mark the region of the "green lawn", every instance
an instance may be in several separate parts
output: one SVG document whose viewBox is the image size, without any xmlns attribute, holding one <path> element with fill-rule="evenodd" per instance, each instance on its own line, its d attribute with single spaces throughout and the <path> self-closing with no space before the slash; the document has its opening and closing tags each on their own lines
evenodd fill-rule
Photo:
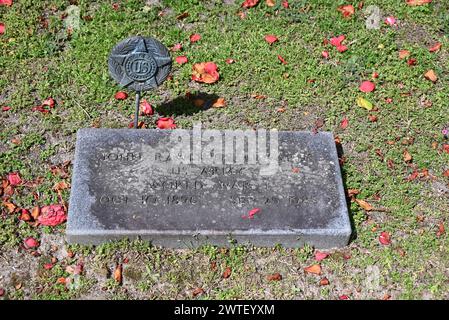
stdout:
<svg viewBox="0 0 449 320">
<path fill-rule="evenodd" d="M 0 6 L 0 23 L 4 23 L 6 30 L 0 37 L 0 107 L 9 106 L 10 110 L 0 112 L 0 178 L 5 179 L 10 172 L 18 172 L 26 185 L 18 186 L 10 197 L 4 189 L 0 218 L 0 288 L 7 299 L 111 298 L 178 299 L 184 298 L 205 299 L 267 298 L 336 299 L 343 295 L 353 299 L 449 299 L 449 141 L 444 139 L 442 129 L 449 126 L 449 2 L 440 0 L 421 6 L 408 6 L 405 0 L 365 0 L 363 8 L 358 8 L 358 0 L 289 0 L 289 8 L 278 5 L 269 8 L 263 0 L 255 7 L 244 10 L 240 6 L 243 0 L 185 0 L 117 1 L 120 7 L 114 8 L 113 1 L 48 1 L 16 0 L 11 7 Z M 85 127 L 126 128 L 133 118 L 133 96 L 122 102 L 113 98 L 118 89 L 108 74 L 107 57 L 114 44 L 131 35 L 154 36 L 170 48 L 181 42 L 184 48 L 171 56 L 186 55 L 189 61 L 182 65 L 174 63 L 171 77 L 156 91 L 145 93 L 144 97 L 155 107 L 156 115 L 144 117 L 146 127 L 153 128 L 159 116 L 172 116 L 179 128 L 190 128 L 198 120 L 207 128 L 224 129 L 276 128 L 280 130 L 329 130 L 339 137 L 344 153 L 343 173 L 347 189 L 358 189 L 357 199 L 366 201 L 375 209 L 366 211 L 355 200 L 349 204 L 356 234 L 347 248 L 331 251 L 328 259 L 315 261 L 313 247 L 300 249 L 233 247 L 228 250 L 207 246 L 196 250 L 171 250 L 152 247 L 143 242 L 122 242 L 90 248 L 64 245 L 64 226 L 44 227 L 20 220 L 17 211 L 62 202 L 52 186 L 61 181 L 70 182 L 71 165 L 67 167 L 68 176 L 58 174 L 54 168 L 73 158 L 76 130 Z M 192 63 L 212 61 L 219 66 L 220 80 L 214 84 L 203 84 L 191 81 Z M 71 3 L 80 8 L 80 28 L 69 33 L 62 15 Z M 377 6 L 381 13 L 380 29 L 366 29 L 369 5 Z M 213 97 L 223 97 L 227 104 L 224 108 L 195 107 L 195 97 L 206 99 L 206 107 Z M 345 34 L 348 51 L 341 53 L 323 40 Z M 23 241 L 28 235 L 40 240 L 39 256 L 21 248 Z M 31 110 L 50 96 L 57 101 L 49 114 Z M 336 8 L 345 4 L 353 4 L 356 12 L 347 19 Z M 376 89 L 369 93 L 360 92 L 359 85 L 364 80 L 374 81 Z M 114 281 L 114 268 L 123 263 L 123 284 Z M 305 273 L 304 268 L 314 264 L 321 264 L 322 275 Z M 357 105 L 358 96 L 369 100 L 375 107 L 370 111 Z M 379 241 L 380 232 L 390 233 L 392 243 L 383 246 Z M 439 79 L 434 83 L 423 77 L 428 70 L 433 70 Z M 398 24 L 389 27 L 383 21 L 386 16 L 395 16 Z M 270 33 L 280 39 L 270 46 L 263 38 Z M 268 281 L 267 276 L 280 272 L 282 281 Z M 84 265 L 82 273 L 76 276 L 70 266 Z M 202 35 L 198 42 L 190 43 L 189 36 L 195 33 Z M 409 50 L 410 57 L 399 59 L 399 50 Z M 428 52 L 437 41 L 443 45 L 439 51 Z M 69 188 L 60 192 L 64 201 L 68 201 Z M 6 203 L 12 203 L 18 209 L 10 214 Z M 222 274 L 229 266 L 232 275 L 223 279 Z M 412 156 L 411 161 L 404 161 L 405 150 Z M 345 130 L 340 125 L 345 117 L 349 122 Z M 324 50 L 330 52 L 329 60 L 321 57 Z M 319 285 L 324 276 L 329 280 L 329 285 Z M 406 61 L 412 57 L 417 64 L 411 67 Z M 43 267 L 53 259 L 53 267 L 48 270 Z M 224 62 L 229 58 L 236 60 L 231 65 Z M 280 54 L 288 64 L 278 61 Z M 64 285 L 61 279 L 73 279 Z M 188 17 L 178 17 L 187 11 Z"/>
</svg>

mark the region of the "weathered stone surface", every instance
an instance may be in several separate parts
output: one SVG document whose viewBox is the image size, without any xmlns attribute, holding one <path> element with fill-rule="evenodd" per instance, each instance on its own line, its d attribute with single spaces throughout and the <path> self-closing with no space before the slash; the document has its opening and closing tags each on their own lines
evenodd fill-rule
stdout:
<svg viewBox="0 0 449 320">
<path fill-rule="evenodd" d="M 171 247 L 192 247 L 204 244 L 229 245 L 231 241 L 259 246 L 271 246 L 278 244 L 288 247 L 298 247 L 307 243 L 318 248 L 328 248 L 345 246 L 349 240 L 351 229 L 334 139 L 331 133 L 278 132 L 278 148 L 274 147 L 274 137 L 266 136 L 267 145 L 259 132 L 257 138 L 259 153 L 264 145 L 270 149 L 270 161 L 263 162 L 260 152 L 255 163 L 251 152 L 239 149 L 237 142 L 234 156 L 227 158 L 230 148 L 226 149 L 226 134 L 236 134 L 238 139 L 249 132 L 215 131 L 216 150 L 212 153 L 216 163 L 207 163 L 207 155 L 211 155 L 210 138 L 204 135 L 200 144 L 195 131 L 179 130 L 89 129 L 81 129 L 78 133 L 70 199 L 67 232 L 68 241 L 72 243 L 96 244 L 112 239 L 141 237 L 150 240 L 153 244 Z M 191 148 L 187 152 L 178 152 L 169 157 L 171 151 L 181 138 L 173 138 L 174 134 L 193 138 L 186 143 L 183 139 L 182 146 Z M 183 163 L 176 163 L 176 154 L 184 155 Z M 260 209 L 251 219 L 248 214 L 254 208 Z M 238 156 L 245 154 L 244 163 L 238 162 Z M 197 157 L 200 145 L 204 160 Z M 223 156 L 219 151 L 217 146 L 223 147 Z"/>
</svg>

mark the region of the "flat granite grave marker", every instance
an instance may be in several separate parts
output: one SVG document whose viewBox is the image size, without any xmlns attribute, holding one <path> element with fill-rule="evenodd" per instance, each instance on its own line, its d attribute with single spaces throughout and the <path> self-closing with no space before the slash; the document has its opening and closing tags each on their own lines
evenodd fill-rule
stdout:
<svg viewBox="0 0 449 320">
<path fill-rule="evenodd" d="M 193 247 L 204 244 L 228 245 L 233 241 L 261 246 L 272 246 L 278 244 L 288 247 L 300 247 L 306 243 L 318 248 L 342 247 L 348 244 L 351 229 L 337 153 L 333 135 L 327 131 L 314 134 L 309 132 L 245 131 L 232 131 L 202 130 L 195 127 L 191 130 L 82 129 L 78 131 L 68 217 L 67 238 L 70 243 L 96 244 L 114 239 L 138 237 L 149 240 L 154 244 L 169 247 Z"/>
</svg>

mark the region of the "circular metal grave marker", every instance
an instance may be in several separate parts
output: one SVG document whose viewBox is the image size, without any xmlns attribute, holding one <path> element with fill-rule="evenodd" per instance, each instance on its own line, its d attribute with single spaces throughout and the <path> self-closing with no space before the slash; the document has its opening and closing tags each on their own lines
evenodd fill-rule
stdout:
<svg viewBox="0 0 449 320">
<path fill-rule="evenodd" d="M 122 87 L 133 90 L 138 92 L 153 89 L 162 84 L 167 78 L 171 69 L 171 58 L 168 49 L 161 43 L 157 40 L 152 38 L 135 36 L 124 40 L 119 43 L 113 48 L 108 61 L 110 74 Z"/>
<path fill-rule="evenodd" d="M 135 36 L 124 40 L 119 43 L 113 48 L 108 60 L 109 70 L 111 76 L 118 84 L 124 88 L 136 91 L 136 113 L 134 121 L 134 128 L 137 128 L 139 107 L 140 103 L 140 92 L 156 88 L 166 80 L 171 70 L 171 65 L 172 61 L 168 49 L 161 43 L 157 40 L 149 37 L 145 37 Z"/>
</svg>

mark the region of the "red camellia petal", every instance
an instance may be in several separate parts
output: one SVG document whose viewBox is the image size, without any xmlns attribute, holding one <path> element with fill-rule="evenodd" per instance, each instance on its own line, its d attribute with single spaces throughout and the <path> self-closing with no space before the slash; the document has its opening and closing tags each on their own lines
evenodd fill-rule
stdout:
<svg viewBox="0 0 449 320">
<path fill-rule="evenodd" d="M 315 259 L 316 261 L 320 261 L 328 257 L 329 255 L 328 253 L 320 252 L 321 251 L 316 251 L 315 255 Z"/>
<path fill-rule="evenodd" d="M 174 45 L 171 50 L 174 52 L 182 50 L 182 44 L 180 43 L 178 43 Z"/>
<path fill-rule="evenodd" d="M 42 104 L 42 106 L 50 106 L 48 107 L 53 108 L 55 105 L 55 101 L 54 99 L 50 97 L 51 98 L 48 98 L 45 100 L 44 101 Z"/>
<path fill-rule="evenodd" d="M 251 220 L 256 214 L 260 213 L 261 209 L 259 208 L 255 208 L 251 209 L 248 213 L 248 216 Z"/>
<path fill-rule="evenodd" d="M 329 59 L 329 52 L 327 51 L 322 51 L 321 55 L 322 55 L 323 58 L 328 59 Z"/>
<path fill-rule="evenodd" d="M 345 36 L 343 35 L 339 35 L 341 36 L 331 38 L 330 41 L 331 45 L 336 46 L 336 47 L 341 46 L 341 42 L 345 40 Z"/>
<path fill-rule="evenodd" d="M 190 42 L 193 43 L 199 41 L 201 39 L 201 35 L 199 34 L 194 34 L 190 36 Z"/>
<path fill-rule="evenodd" d="M 337 10 L 342 13 L 343 17 L 347 18 L 348 17 L 349 17 L 356 12 L 353 6 L 351 5 L 343 5 L 339 7 L 338 8 Z"/>
<path fill-rule="evenodd" d="M 7 178 L 10 185 L 12 186 L 16 186 L 21 184 L 22 182 L 22 180 L 19 174 L 20 173 L 14 172 L 16 173 L 10 173 Z"/>
<path fill-rule="evenodd" d="M 339 300 L 349 300 L 349 297 L 346 295 L 341 295 L 340 297 L 339 295 Z"/>
<path fill-rule="evenodd" d="M 363 92 L 370 92 L 374 91 L 375 87 L 375 84 L 373 82 L 367 81 L 363 81 L 359 89 Z"/>
<path fill-rule="evenodd" d="M 389 245 L 391 243 L 390 236 L 388 232 L 381 232 L 380 236 L 379 237 L 379 242 L 383 245 Z"/>
<path fill-rule="evenodd" d="M 13 4 L 13 0 L 0 0 L 0 5 L 11 6 Z"/>
<path fill-rule="evenodd" d="M 176 127 L 176 125 L 173 119 L 168 117 L 162 117 L 164 118 L 159 118 L 156 123 L 156 124 L 159 129 L 175 129 Z"/>
<path fill-rule="evenodd" d="M 5 24 L 0 22 L 0 35 L 4 34 L 5 32 L 5 28 L 6 30 L 5 25 Z"/>
<path fill-rule="evenodd" d="M 347 46 L 343 45 L 339 45 L 338 47 L 337 45 L 337 50 L 342 53 L 346 51 L 348 49 Z"/>
<path fill-rule="evenodd" d="M 429 52 L 435 52 L 439 50 L 440 50 L 440 49 L 442 45 L 440 42 L 437 42 L 436 44 L 429 48 Z"/>
<path fill-rule="evenodd" d="M 202 82 L 210 84 L 215 83 L 219 78 L 218 68 L 216 64 L 213 62 L 203 62 L 201 63 L 197 63 L 192 66 L 193 71 L 192 74 L 192 80 L 199 82 Z"/>
<path fill-rule="evenodd" d="M 344 130 L 345 129 L 348 127 L 349 121 L 346 117 L 340 122 L 340 128 Z"/>
<path fill-rule="evenodd" d="M 119 100 L 123 100 L 127 99 L 128 95 L 126 92 L 120 91 L 115 94 L 115 99 Z"/>
<path fill-rule="evenodd" d="M 151 104 L 148 103 L 146 99 L 143 99 L 140 105 L 140 111 L 145 115 L 153 115 L 154 113 L 154 111 L 151 105 Z"/>
<path fill-rule="evenodd" d="M 55 226 L 60 224 L 66 221 L 67 217 L 65 210 L 63 206 L 59 204 L 52 204 L 54 205 L 45 206 L 41 208 L 41 213 L 38 217 L 38 222 L 43 225 L 46 226 Z"/>
<path fill-rule="evenodd" d="M 47 263 L 43 265 L 44 269 L 49 270 L 53 268 L 54 264 L 51 263 Z"/>
<path fill-rule="evenodd" d="M 284 58 L 280 55 L 276 56 L 278 57 L 279 61 L 285 65 L 287 64 L 287 63 Z"/>
<path fill-rule="evenodd" d="M 250 8 L 256 6 L 258 4 L 259 0 L 246 0 L 242 3 L 241 7 L 246 8 Z"/>
<path fill-rule="evenodd" d="M 12 108 L 8 106 L 3 106 L 2 108 L 2 112 L 3 110 L 5 112 L 10 110 Z"/>
<path fill-rule="evenodd" d="M 39 246 L 39 242 L 35 239 L 33 237 L 29 237 L 24 240 L 24 245 L 27 249 L 36 248 Z"/>
<path fill-rule="evenodd" d="M 228 64 L 232 64 L 235 63 L 235 60 L 231 58 L 229 58 L 224 61 Z"/>
<path fill-rule="evenodd" d="M 278 39 L 276 36 L 272 35 L 266 35 L 265 37 L 265 41 L 267 41 L 270 45 L 275 42 L 279 40 Z"/>
<path fill-rule="evenodd" d="M 283 0 L 285 1 L 282 1 L 282 6 L 287 9 L 289 8 L 289 4 L 287 0 Z"/>
<path fill-rule="evenodd" d="M 182 65 L 183 64 L 187 63 L 188 61 L 187 57 L 185 56 L 177 56 L 179 57 L 175 57 L 177 58 L 175 59 L 177 63 Z"/>
</svg>

